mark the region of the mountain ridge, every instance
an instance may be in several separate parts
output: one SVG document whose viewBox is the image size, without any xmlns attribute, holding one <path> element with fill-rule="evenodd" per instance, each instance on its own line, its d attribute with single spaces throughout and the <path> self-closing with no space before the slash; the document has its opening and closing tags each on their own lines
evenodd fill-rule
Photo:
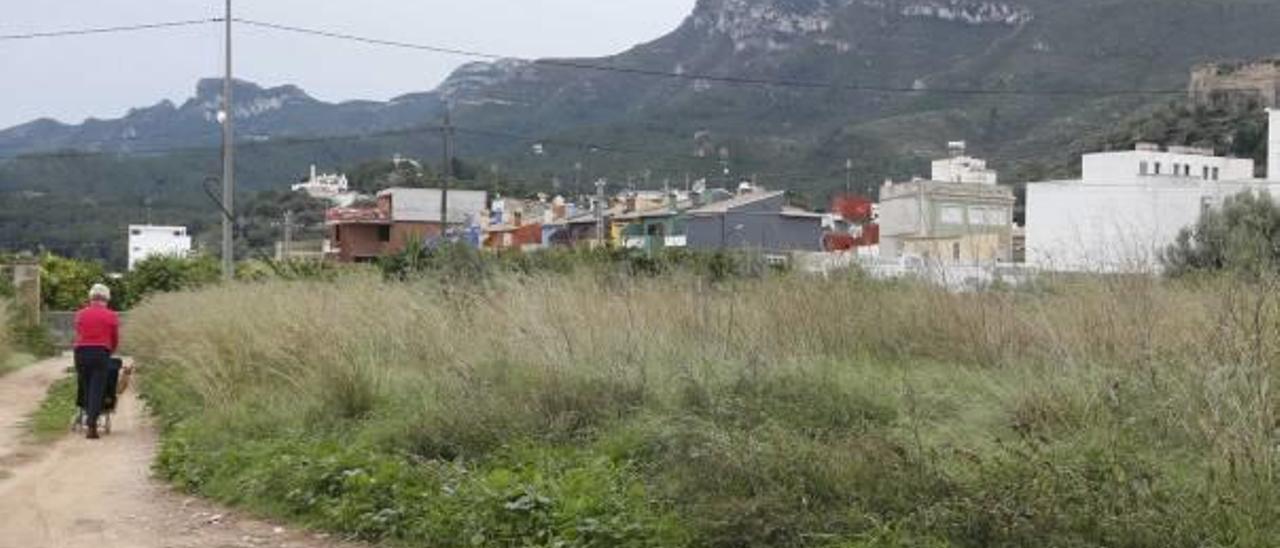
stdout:
<svg viewBox="0 0 1280 548">
<path fill-rule="evenodd" d="M 267 87 L 237 81 L 236 104 L 237 134 L 260 144 L 299 137 L 374 134 L 437 123 L 449 103 L 458 125 L 527 136 L 653 150 L 649 158 L 609 158 L 612 175 L 642 169 L 681 171 L 710 169 L 693 158 L 728 148 L 736 173 L 808 171 L 812 179 L 795 185 L 837 184 L 847 157 L 868 180 L 908 173 L 951 139 L 967 139 L 976 151 L 1014 169 L 1170 97 L 1069 92 L 1181 88 L 1193 63 L 1221 58 L 1247 58 L 1280 51 L 1280 41 L 1265 22 L 1280 19 L 1280 3 L 1236 0 L 700 0 L 672 32 L 608 57 L 535 61 L 512 59 L 464 63 L 434 90 L 405 93 L 388 101 L 324 102 L 289 84 Z M 195 95 L 179 105 L 168 101 L 131 111 L 123 118 L 66 125 L 42 119 L 0 131 L 0 156 L 69 149 L 124 153 L 166 146 L 215 146 L 218 140 L 216 116 L 221 80 L 199 81 Z M 578 150 L 554 150 L 535 158 L 522 151 L 529 143 L 469 136 L 460 145 L 465 154 L 488 157 L 530 177 L 564 177 Z M 837 82 L 840 88 L 733 84 L 717 77 L 768 81 Z M 1010 92 L 1006 97 L 967 96 L 937 92 L 949 89 L 978 89 Z M 912 92 L 852 91 L 858 87 L 916 90 Z M 359 160 L 328 150 L 334 162 Z M 680 74 L 686 77 L 659 77 L 635 72 Z M 1067 93 L 1037 95 L 1036 90 Z"/>
</svg>

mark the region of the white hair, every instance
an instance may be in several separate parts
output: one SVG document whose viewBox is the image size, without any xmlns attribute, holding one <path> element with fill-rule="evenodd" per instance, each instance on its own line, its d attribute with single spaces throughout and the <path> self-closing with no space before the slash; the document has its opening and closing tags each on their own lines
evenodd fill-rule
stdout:
<svg viewBox="0 0 1280 548">
<path fill-rule="evenodd" d="M 107 302 L 111 300 L 111 293 L 110 288 L 102 284 L 95 284 L 89 291 L 89 299 L 92 301 L 100 301 Z"/>
</svg>

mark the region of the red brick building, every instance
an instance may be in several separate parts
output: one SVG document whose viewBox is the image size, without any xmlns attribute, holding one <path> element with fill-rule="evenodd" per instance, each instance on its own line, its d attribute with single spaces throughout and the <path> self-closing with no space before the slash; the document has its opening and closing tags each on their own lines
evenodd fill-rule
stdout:
<svg viewBox="0 0 1280 548">
<path fill-rule="evenodd" d="M 355 208 L 335 208 L 327 211 L 326 222 L 333 251 L 330 258 L 342 262 L 369 262 L 383 256 L 403 251 L 411 241 L 426 242 L 440 237 L 442 230 L 440 219 L 441 190 L 437 189 L 397 189 L 386 190 L 378 194 L 375 206 Z M 479 191 L 452 191 L 448 193 L 450 226 L 465 225 L 484 211 L 487 194 Z"/>
</svg>

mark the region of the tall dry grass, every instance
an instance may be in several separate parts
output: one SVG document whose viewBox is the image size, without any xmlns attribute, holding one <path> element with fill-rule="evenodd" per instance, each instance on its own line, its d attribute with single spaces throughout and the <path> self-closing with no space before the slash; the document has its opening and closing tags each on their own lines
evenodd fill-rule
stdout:
<svg viewBox="0 0 1280 548">
<path fill-rule="evenodd" d="M 196 416 L 230 437 L 276 436 L 285 431 L 356 427 L 358 441 L 424 459 L 476 459 L 516 442 L 591 445 L 655 466 L 654 483 L 688 506 L 706 545 L 812 545 L 813 527 L 868 533 L 876 528 L 848 515 L 858 506 L 958 544 L 1089 541 L 1140 546 L 1157 537 L 1243 544 L 1274 534 L 1278 431 L 1276 373 L 1280 364 L 1280 287 L 1219 280 L 1180 284 L 1141 277 L 1063 280 L 1028 290 L 956 294 L 916 285 L 787 277 L 712 287 L 695 278 L 673 277 L 624 281 L 579 276 L 504 278 L 483 289 L 358 279 L 336 283 L 263 283 L 158 297 L 131 314 L 128 350 L 155 372 L 151 393 L 174 422 Z M 928 493 L 942 505 L 926 518 L 915 514 Z"/>
</svg>

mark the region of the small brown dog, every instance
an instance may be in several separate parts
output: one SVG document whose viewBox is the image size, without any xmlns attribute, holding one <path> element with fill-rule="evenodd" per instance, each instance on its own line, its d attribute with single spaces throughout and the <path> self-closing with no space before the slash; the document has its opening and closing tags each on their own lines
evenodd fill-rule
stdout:
<svg viewBox="0 0 1280 548">
<path fill-rule="evenodd" d="M 130 364 L 122 367 L 120 371 L 116 389 L 116 394 L 119 395 L 123 394 L 127 389 L 129 387 L 134 368 L 135 367 Z"/>
</svg>

